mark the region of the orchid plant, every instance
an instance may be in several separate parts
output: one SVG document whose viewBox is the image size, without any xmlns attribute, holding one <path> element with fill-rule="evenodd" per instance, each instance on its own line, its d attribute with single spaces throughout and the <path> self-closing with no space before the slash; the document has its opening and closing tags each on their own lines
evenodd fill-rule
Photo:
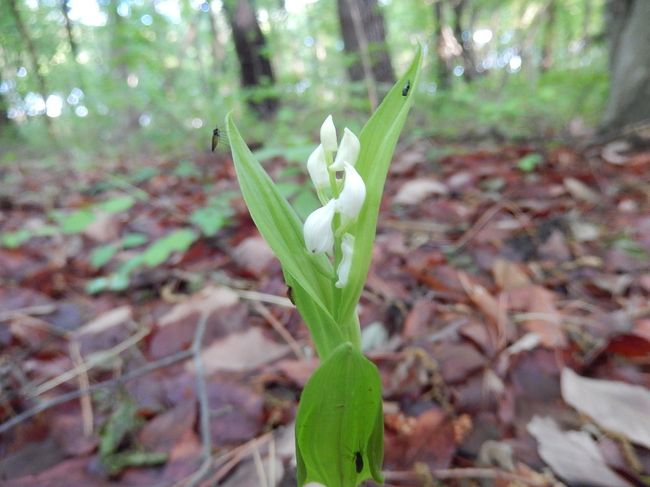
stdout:
<svg viewBox="0 0 650 487">
<path fill-rule="evenodd" d="M 391 158 L 412 102 L 419 75 L 422 55 L 420 49 L 406 72 L 391 90 L 358 136 L 346 127 L 339 143 L 333 118 L 328 116 L 320 129 L 320 143 L 308 158 L 307 169 L 321 205 L 302 222 L 246 145 L 230 115 L 225 119 L 234 163 L 241 190 L 254 222 L 279 259 L 294 303 L 309 329 L 321 363 L 303 390 L 296 418 L 296 450 L 298 486 L 324 485 L 328 487 L 350 487 L 372 478 L 380 483 L 383 457 L 383 419 L 380 376 L 376 367 L 363 355 L 357 307 L 369 268 L 382 193 Z"/>
</svg>

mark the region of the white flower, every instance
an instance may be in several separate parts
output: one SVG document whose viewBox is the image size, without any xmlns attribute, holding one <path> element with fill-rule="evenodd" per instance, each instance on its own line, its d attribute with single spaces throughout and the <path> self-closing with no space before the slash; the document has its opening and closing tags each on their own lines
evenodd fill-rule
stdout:
<svg viewBox="0 0 650 487">
<path fill-rule="evenodd" d="M 334 238 L 332 226 L 332 222 L 336 209 L 336 200 L 332 199 L 326 205 L 313 211 L 307 218 L 303 227 L 303 232 L 306 246 L 309 251 L 314 252 L 326 252 L 331 253 L 333 248 Z"/>
<path fill-rule="evenodd" d="M 338 280 L 335 284 L 337 288 L 343 288 L 347 284 L 351 267 L 354 248 L 355 237 L 347 232 L 342 238 L 341 246 L 342 256 L 341 260 L 337 269 Z"/>
<path fill-rule="evenodd" d="M 337 200 L 337 210 L 347 219 L 353 219 L 357 217 L 364 202 L 366 194 L 365 184 L 359 174 L 353 166 L 344 160 L 343 167 L 345 174 L 343 188 Z"/>
<path fill-rule="evenodd" d="M 360 150 L 360 143 L 355 134 L 346 127 L 344 130 L 344 134 L 337 152 L 334 163 L 330 166 L 330 170 L 339 171 L 343 170 L 343 163 L 347 162 L 353 166 L 356 164 Z"/>
<path fill-rule="evenodd" d="M 336 129 L 334 125 L 333 120 L 330 114 L 325 120 L 322 125 L 320 129 L 320 133 L 321 143 L 323 147 L 326 151 L 333 152 L 337 150 L 338 145 L 337 138 Z"/>
<path fill-rule="evenodd" d="M 323 147 L 322 144 L 316 148 L 308 158 L 307 167 L 309 173 L 315 187 L 319 189 L 329 186 L 330 183 L 328 170 Z"/>
</svg>

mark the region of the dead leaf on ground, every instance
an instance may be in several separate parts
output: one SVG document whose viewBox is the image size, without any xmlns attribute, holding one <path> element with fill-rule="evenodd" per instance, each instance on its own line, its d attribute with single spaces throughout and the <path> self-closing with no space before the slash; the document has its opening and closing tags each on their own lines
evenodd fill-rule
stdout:
<svg viewBox="0 0 650 487">
<path fill-rule="evenodd" d="M 431 178 L 421 178 L 405 182 L 399 189 L 392 202 L 399 205 L 417 205 L 429 197 L 435 195 L 448 195 L 448 188 L 443 183 Z"/>
<path fill-rule="evenodd" d="M 606 465 L 604 458 L 597 444 L 588 433 L 576 431 L 561 431 L 553 418 L 535 416 L 528 425 L 528 430 L 538 442 L 538 447 L 540 455 L 543 459 L 558 475 L 571 484 L 584 484 L 596 487 L 631 487 L 633 486 Z"/>
<path fill-rule="evenodd" d="M 495 282 L 501 290 L 510 290 L 526 286 L 531 284 L 530 279 L 524 271 L 521 265 L 504 259 L 498 259 L 494 262 L 492 270 Z"/>
<path fill-rule="evenodd" d="M 220 370 L 229 371 L 239 371 L 252 370 L 277 359 L 285 355 L 291 349 L 286 345 L 279 344 L 265 337 L 262 331 L 258 328 L 252 328 L 244 332 L 231 334 L 225 338 L 216 342 L 204 349 L 201 355 L 205 374 L 209 375 Z M 188 361 L 187 368 L 191 373 L 195 370 L 193 361 Z"/>
<path fill-rule="evenodd" d="M 268 272 L 269 266 L 277 259 L 269 246 L 263 238 L 257 236 L 247 238 L 237 245 L 232 254 L 235 261 L 240 267 L 256 277 L 260 277 L 264 275 Z"/>
<path fill-rule="evenodd" d="M 601 426 L 610 430 L 624 435 L 632 441 L 650 449 L 650 391 L 642 387 L 615 381 L 591 379 L 580 376 L 570 369 L 566 368 L 562 370 L 561 381 L 563 399 L 569 404 L 590 417 Z"/>
</svg>

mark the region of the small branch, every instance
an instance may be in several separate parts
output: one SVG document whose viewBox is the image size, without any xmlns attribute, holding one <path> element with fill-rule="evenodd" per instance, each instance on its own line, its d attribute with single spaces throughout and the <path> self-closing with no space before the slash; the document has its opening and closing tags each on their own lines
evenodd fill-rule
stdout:
<svg viewBox="0 0 650 487">
<path fill-rule="evenodd" d="M 195 487 L 201 481 L 212 465 L 212 450 L 210 426 L 210 410 L 204 369 L 201 354 L 202 342 L 210 312 L 203 311 L 200 316 L 196 327 L 195 334 L 191 349 L 194 362 L 196 377 L 196 389 L 199 406 L 199 425 L 202 444 L 202 462 L 199 468 L 188 481 L 186 487 Z"/>
<path fill-rule="evenodd" d="M 193 355 L 191 350 L 184 350 L 175 354 L 165 357 L 114 379 L 89 386 L 86 390 L 79 389 L 63 394 L 42 402 L 36 406 L 17 415 L 4 423 L 0 424 L 0 434 L 7 432 L 19 424 L 50 408 L 63 404 L 107 387 L 114 387 L 125 383 L 147 374 L 155 370 L 169 366 L 186 359 Z"/>
<path fill-rule="evenodd" d="M 288 331 L 286 328 L 261 302 L 255 301 L 253 304 L 254 309 L 263 316 L 266 320 L 285 341 L 299 360 L 304 360 L 305 357 L 299 344 Z"/>
</svg>

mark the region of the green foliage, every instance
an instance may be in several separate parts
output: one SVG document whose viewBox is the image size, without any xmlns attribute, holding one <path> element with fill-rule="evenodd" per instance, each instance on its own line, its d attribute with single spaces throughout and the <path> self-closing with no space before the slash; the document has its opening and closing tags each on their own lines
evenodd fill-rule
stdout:
<svg viewBox="0 0 650 487">
<path fill-rule="evenodd" d="M 296 448 L 298 463 L 298 484 L 303 485 L 306 481 L 319 482 L 330 487 L 347 487 L 371 478 L 379 482 L 383 481 L 380 469 L 383 459 L 383 418 L 381 396 L 381 380 L 376 367 L 349 343 L 343 343 L 332 354 L 316 371 L 304 388 L 296 418 Z"/>
<path fill-rule="evenodd" d="M 517 166 L 522 172 L 528 173 L 532 172 L 536 169 L 538 165 L 542 163 L 543 159 L 542 155 L 536 153 L 532 153 L 523 157 L 518 161 Z"/>
<path fill-rule="evenodd" d="M 355 243 L 349 279 L 342 289 L 335 286 L 337 279 L 331 262 L 324 253 L 312 253 L 307 250 L 301 220 L 286 199 L 302 189 L 294 184 L 275 184 L 250 151 L 229 114 L 226 118 L 226 125 L 239 184 L 253 221 L 280 261 L 295 304 L 309 329 L 322 362 L 303 392 L 296 425 L 296 445 L 299 486 L 314 480 L 332 487 L 346 487 L 370 478 L 381 481 L 381 465 L 383 458 L 383 416 L 381 410 L 381 382 L 377 370 L 361 353 L 360 329 L 356 307 L 368 271 L 383 188 L 394 149 L 412 103 L 420 72 L 422 50 L 418 50 L 414 60 L 402 78 L 394 86 L 361 132 L 360 138 L 361 148 L 356 167 L 365 187 L 365 200 L 357 220 L 352 220 L 346 230 Z M 403 95 L 402 88 L 408 81 L 414 89 Z M 339 227 L 335 216 L 333 227 Z"/>
<path fill-rule="evenodd" d="M 187 229 L 182 229 L 173 232 L 166 236 L 153 242 L 145 251 L 142 256 L 142 263 L 150 267 L 155 267 L 165 262 L 170 257 L 173 252 L 185 252 L 198 237 L 194 231 Z"/>
<path fill-rule="evenodd" d="M 134 447 L 120 452 L 120 448 L 128 438 L 132 438 L 142 422 L 138 417 L 136 405 L 132 400 L 124 398 L 103 425 L 100 432 L 99 457 L 101 464 L 112 477 L 128 467 L 137 466 L 151 466 L 165 463 L 167 459 L 167 454 L 158 452 L 145 452 Z"/>
</svg>

